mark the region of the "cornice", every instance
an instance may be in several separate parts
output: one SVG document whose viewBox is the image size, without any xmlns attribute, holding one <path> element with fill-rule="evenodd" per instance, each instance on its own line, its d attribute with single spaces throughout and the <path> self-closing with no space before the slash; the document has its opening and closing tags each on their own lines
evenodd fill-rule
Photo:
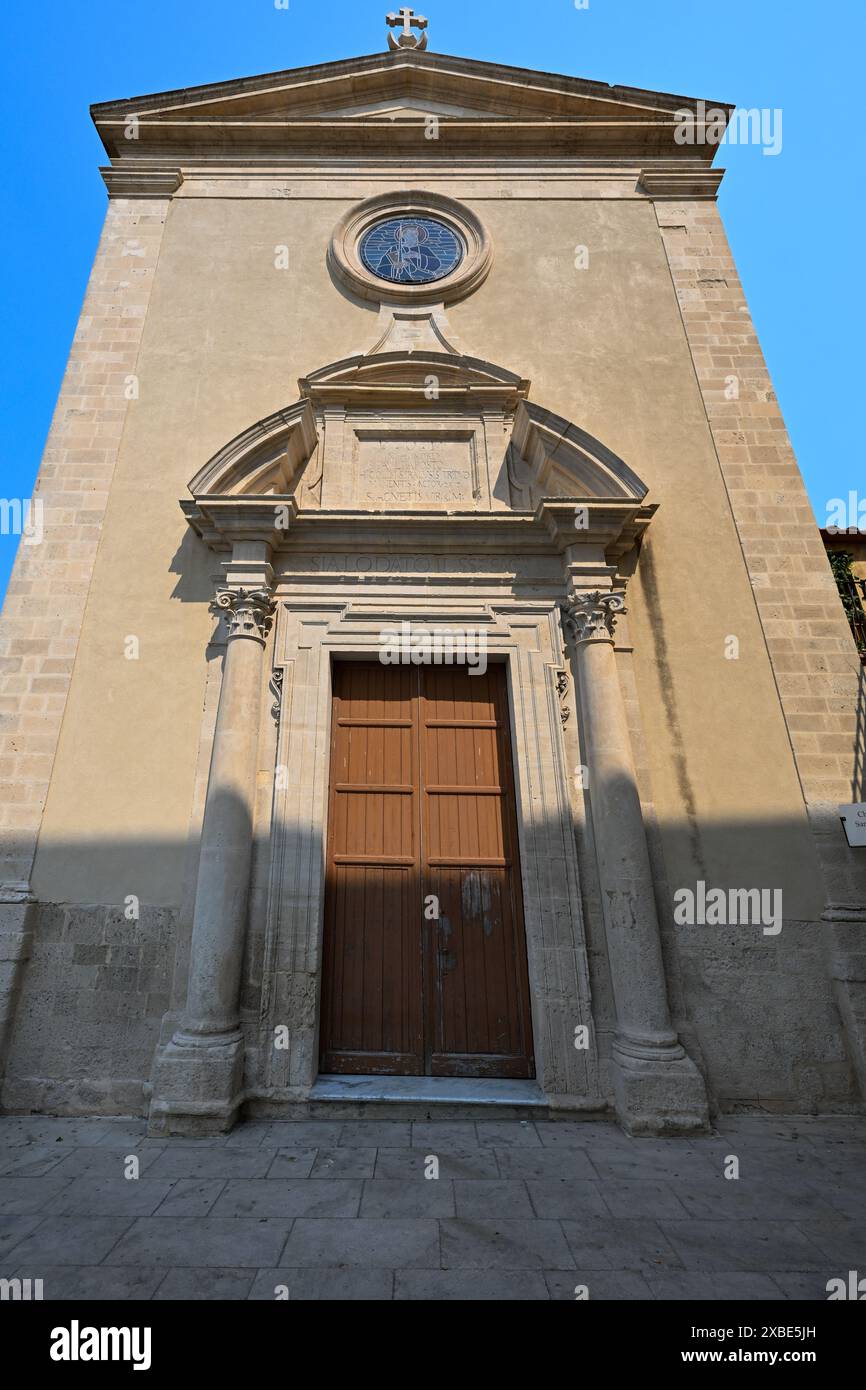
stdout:
<svg viewBox="0 0 866 1390">
<path fill-rule="evenodd" d="M 410 91 L 423 92 L 425 86 L 438 91 L 456 83 L 464 94 L 474 89 L 477 102 L 492 104 L 494 91 L 498 102 L 509 93 L 515 110 L 578 100 L 601 107 L 612 105 L 647 110 L 699 107 L 699 98 L 605 83 L 600 81 L 440 53 L 403 50 L 397 53 L 385 51 L 296 68 L 92 104 L 91 113 L 95 123 L 112 113 L 151 112 L 175 108 L 198 109 L 203 115 L 217 103 L 232 103 L 238 110 L 280 99 L 288 88 L 310 109 L 321 108 L 334 99 L 334 89 L 340 85 L 358 101 L 363 99 L 367 88 L 388 88 L 393 97 Z M 731 104 L 707 99 L 705 105 L 732 111 Z"/>
<path fill-rule="evenodd" d="M 181 501 L 180 506 L 190 526 L 214 551 L 231 551 L 236 543 L 252 541 L 263 542 L 275 553 L 285 544 L 288 531 L 295 523 L 299 511 L 295 496 L 267 496 L 223 497 L 205 497 Z"/>
<path fill-rule="evenodd" d="M 135 119 L 135 155 L 151 154 L 172 163 L 193 159 L 271 154 L 324 157 L 333 154 L 356 159 L 377 151 L 392 159 L 415 155 L 431 165 L 461 156 L 507 153 L 544 158 L 564 154 L 649 159 L 660 156 L 711 164 L 716 147 L 703 141 L 686 148 L 675 141 L 682 111 L 690 112 L 699 126 L 705 109 L 728 116 L 733 107 L 689 97 L 625 87 L 445 55 L 403 50 L 209 85 L 97 104 L 90 111 L 111 160 L 130 155 L 129 123 Z M 431 139 L 430 118 L 437 122 Z"/>
<path fill-rule="evenodd" d="M 725 171 L 724 169 L 714 169 L 679 171 L 661 171 L 646 169 L 641 172 L 638 188 L 652 199 L 715 199 Z"/>
<path fill-rule="evenodd" d="M 507 413 L 513 412 L 522 398 L 520 388 L 479 383 L 469 383 L 452 386 L 443 384 L 438 387 L 436 400 L 431 402 L 423 387 L 413 385 L 367 384 L 349 385 L 341 383 L 317 385 L 302 381 L 302 390 L 308 391 L 311 402 L 319 408 L 357 409 L 366 406 L 375 411 L 387 405 L 388 411 L 424 408 L 426 417 L 434 419 L 454 410 L 463 409 L 489 410 Z"/>
<path fill-rule="evenodd" d="M 258 153 L 358 156 L 379 152 L 391 158 L 411 156 L 433 164 L 461 154 L 482 155 L 538 153 L 546 157 L 568 154 L 576 157 L 677 158 L 679 148 L 689 150 L 682 158 L 694 159 L 694 147 L 678 146 L 674 138 L 680 126 L 673 114 L 653 114 L 645 117 L 577 118 L 566 120 L 524 120 L 444 117 L 439 119 L 437 139 L 429 139 L 425 119 L 366 120 L 361 118 L 301 119 L 188 120 L 179 117 L 137 118 L 137 142 L 140 153 L 155 152 L 171 162 L 205 158 L 216 154 L 236 158 Z M 99 132 L 111 159 L 122 157 L 127 148 L 125 119 L 110 117 L 99 122 Z M 715 146 L 709 145 L 705 162 L 709 164 L 715 153 Z"/>
<path fill-rule="evenodd" d="M 394 187 L 394 192 L 383 197 L 395 198 L 421 181 L 426 185 L 425 198 L 450 197 L 462 183 L 461 196 L 497 201 L 502 198 L 563 199 L 593 197 L 641 199 L 715 198 L 725 171 L 683 161 L 681 167 L 665 156 L 654 163 L 567 156 L 544 158 L 506 150 L 493 159 L 476 155 L 433 160 L 416 151 L 410 161 L 371 152 L 365 159 L 321 152 L 321 158 L 277 159 L 266 154 L 200 153 L 194 163 L 179 162 L 175 168 L 148 156 L 124 155 L 117 163 L 99 168 L 111 197 L 256 198 L 322 198 L 341 202 L 362 197 L 372 179 Z"/>
<path fill-rule="evenodd" d="M 536 523 L 544 526 L 550 535 L 553 548 L 559 553 L 568 555 L 572 549 L 588 542 L 603 546 L 607 559 L 617 562 L 633 547 L 647 529 L 659 505 L 633 501 L 584 498 L 553 498 L 541 500 L 535 512 Z M 580 525 L 575 525 L 578 514 Z"/>
<path fill-rule="evenodd" d="M 183 176 L 180 168 L 156 169 L 129 167 L 101 166 L 100 172 L 105 182 L 110 198 L 121 197 L 145 197 L 162 198 L 171 197 L 180 187 L 183 181 Z"/>
<path fill-rule="evenodd" d="M 531 554 L 569 554 L 573 547 L 591 547 L 603 550 L 606 560 L 615 562 L 630 549 L 649 524 L 656 509 L 631 502 L 582 497 L 543 500 L 534 511 L 465 511 L 417 512 L 354 510 L 299 510 L 294 497 L 246 496 L 229 498 L 201 497 L 179 504 L 193 530 L 216 552 L 230 552 L 236 542 L 252 540 L 266 541 L 276 553 L 311 547 L 317 551 L 356 549 L 361 545 L 372 553 L 380 546 L 385 553 L 402 544 L 417 550 L 478 552 L 497 548 Z M 575 529 L 575 509 L 582 511 L 584 524 Z"/>
</svg>

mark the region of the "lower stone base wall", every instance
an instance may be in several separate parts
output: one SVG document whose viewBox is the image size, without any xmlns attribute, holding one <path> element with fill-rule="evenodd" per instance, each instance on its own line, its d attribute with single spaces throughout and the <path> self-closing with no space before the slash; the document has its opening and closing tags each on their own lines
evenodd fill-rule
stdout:
<svg viewBox="0 0 866 1390">
<path fill-rule="evenodd" d="M 782 1113 L 843 1112 L 861 1107 L 862 1098 L 832 980 L 823 922 L 784 921 L 778 936 L 763 935 L 761 926 L 701 926 L 676 928 L 677 950 L 685 1007 L 702 1056 L 712 1103 L 722 1111 L 755 1108 Z"/>
<path fill-rule="evenodd" d="M 40 904 L 33 908 L 33 943 L 29 959 L 23 962 L 0 1099 L 3 1111 L 63 1114 L 147 1114 L 151 1068 L 163 1018 L 168 1010 L 177 921 L 175 910 L 142 906 L 138 921 L 127 920 L 121 908 Z M 699 1061 L 705 1071 L 714 1112 L 845 1113 L 863 1108 L 857 1077 L 848 1052 L 825 945 L 826 923 L 786 921 L 778 937 L 763 936 L 759 928 L 695 927 L 674 929 L 682 994 Z M 272 1115 L 283 1110 L 282 1102 L 258 1097 L 248 1103 L 247 1112 Z"/>
<path fill-rule="evenodd" d="M 33 910 L 33 941 L 30 958 L 22 963 L 0 1098 L 0 1109 L 9 1112 L 47 1112 L 57 1114 L 146 1114 L 150 1073 L 162 1017 L 168 1009 L 177 915 L 172 909 L 141 906 L 138 920 L 128 920 L 120 907 L 37 904 Z"/>
</svg>

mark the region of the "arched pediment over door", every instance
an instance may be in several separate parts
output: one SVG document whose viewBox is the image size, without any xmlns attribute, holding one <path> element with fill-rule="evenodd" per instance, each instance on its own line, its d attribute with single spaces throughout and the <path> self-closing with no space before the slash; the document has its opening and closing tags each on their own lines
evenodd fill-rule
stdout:
<svg viewBox="0 0 866 1390">
<path fill-rule="evenodd" d="M 215 454 L 188 484 L 193 500 L 182 505 L 192 526 L 211 543 L 223 549 L 244 515 L 247 533 L 280 545 L 280 535 L 262 534 L 280 499 L 294 526 L 306 516 L 341 515 L 438 517 L 455 523 L 535 516 L 550 502 L 584 503 L 586 512 L 610 529 L 615 516 L 632 536 L 640 513 L 648 520 L 647 485 L 621 458 L 578 426 L 529 400 L 529 382 L 504 368 L 470 356 L 425 350 L 357 355 L 323 367 L 299 381 L 299 400 L 250 426 Z"/>
</svg>

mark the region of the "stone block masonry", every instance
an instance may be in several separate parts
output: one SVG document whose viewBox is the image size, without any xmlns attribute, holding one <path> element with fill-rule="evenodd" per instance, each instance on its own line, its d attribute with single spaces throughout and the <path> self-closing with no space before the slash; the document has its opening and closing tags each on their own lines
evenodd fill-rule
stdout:
<svg viewBox="0 0 866 1390">
<path fill-rule="evenodd" d="M 866 855 L 849 850 L 839 824 L 838 805 L 864 798 L 864 675 L 759 343 L 717 206 L 705 201 L 656 203 L 656 213 L 697 378 L 752 588 L 804 797 L 824 873 L 827 893 L 826 921 L 830 922 L 829 967 L 861 1085 L 866 1081 L 866 969 L 863 944 L 866 921 Z"/>
<path fill-rule="evenodd" d="M 33 927 L 29 881 L 79 641 L 106 506 L 127 415 L 136 398 L 134 376 L 169 200 L 118 198 L 109 205 L 34 492 L 43 505 L 43 534 L 39 544 L 20 544 L 0 620 L 0 916 L 0 1077 L 23 966 L 31 950 Z"/>
<path fill-rule="evenodd" d="M 839 847 L 837 804 L 863 791 L 857 769 L 857 710 L 863 694 L 860 663 L 758 341 L 716 205 L 699 202 L 683 205 L 657 204 L 657 213 L 694 366 L 753 589 L 807 805 L 817 817 L 829 813 L 834 822 L 832 843 Z M 862 902 L 866 885 L 866 867 L 834 856 L 835 879 L 844 873 L 848 895 Z"/>
<path fill-rule="evenodd" d="M 162 1017 L 168 1008 L 177 914 L 169 910 L 143 906 L 138 921 L 127 920 L 122 909 L 102 906 L 33 906 L 34 941 L 27 969 L 27 986 L 17 1010 L 2 1098 L 3 1109 L 12 1112 L 36 1109 L 52 1113 L 144 1113 L 145 1089 Z"/>
<path fill-rule="evenodd" d="M 0 813 L 0 885 L 28 883 L 79 639 L 107 500 L 128 410 L 136 408 L 128 380 L 134 373 L 169 200 L 120 198 L 110 203 L 35 489 L 44 506 L 44 535 L 41 544 L 20 545 L 0 623 L 0 779 L 5 784 Z"/>
</svg>

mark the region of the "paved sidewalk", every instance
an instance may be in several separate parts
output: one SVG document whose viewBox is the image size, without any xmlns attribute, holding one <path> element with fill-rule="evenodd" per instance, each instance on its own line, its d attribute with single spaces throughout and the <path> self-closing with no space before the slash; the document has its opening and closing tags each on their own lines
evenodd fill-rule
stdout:
<svg viewBox="0 0 866 1390">
<path fill-rule="evenodd" d="M 0 1277 L 42 1278 L 45 1299 L 269 1299 L 282 1287 L 291 1299 L 569 1299 L 585 1284 L 590 1299 L 827 1299 L 827 1280 L 866 1270 L 866 1119 L 723 1119 L 713 1137 L 696 1140 L 631 1140 L 613 1126 L 596 1122 L 422 1122 L 361 1120 L 249 1123 L 226 1137 L 194 1141 L 146 1139 L 143 1120 L 2 1117 L 0 1121 Z M 723 1177 L 729 1155 L 739 1159 L 739 1180 Z M 130 1156 L 138 1159 L 140 1177 L 124 1177 Z"/>
</svg>

